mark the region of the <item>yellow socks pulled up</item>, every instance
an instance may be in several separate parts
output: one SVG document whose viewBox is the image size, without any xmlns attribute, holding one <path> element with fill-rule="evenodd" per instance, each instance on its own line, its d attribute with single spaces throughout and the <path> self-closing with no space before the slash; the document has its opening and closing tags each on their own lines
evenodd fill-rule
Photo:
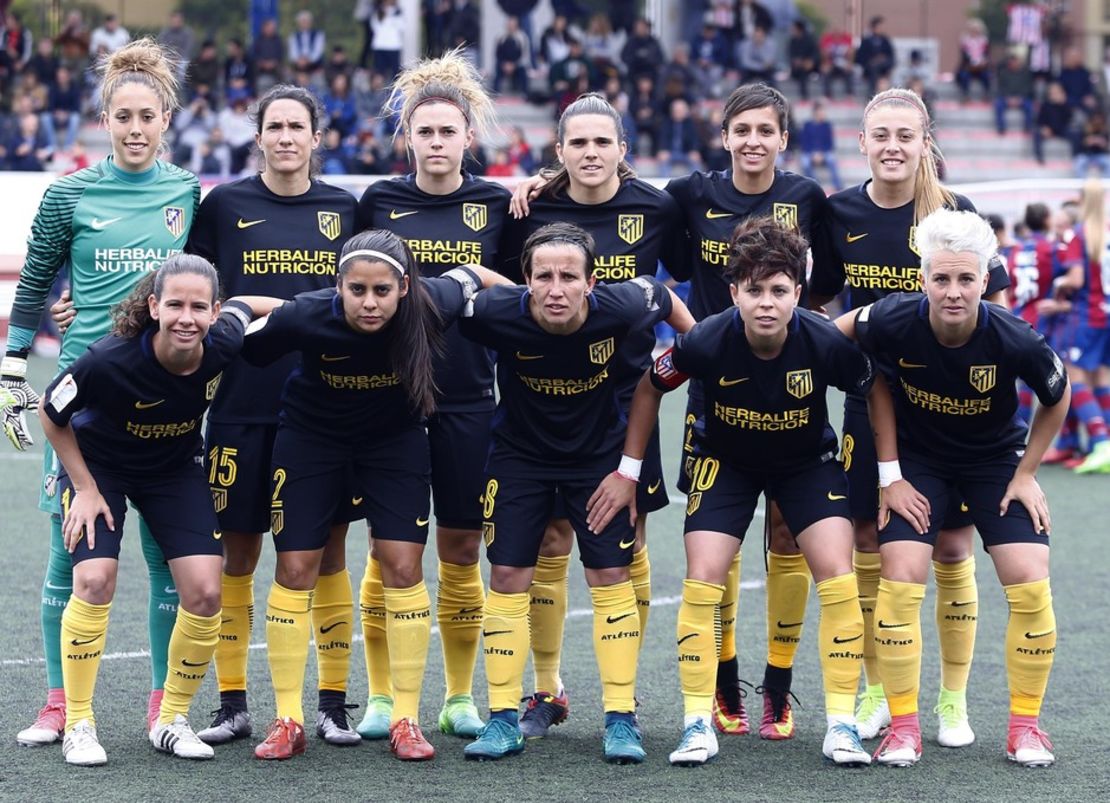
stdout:
<svg viewBox="0 0 1110 803">
<path fill-rule="evenodd" d="M 235 576 L 222 574 L 222 606 L 219 638 L 215 651 L 216 674 L 219 692 L 246 691 L 249 645 L 253 621 L 254 602 L 253 575 Z"/>
<path fill-rule="evenodd" d="M 367 667 L 370 696 L 379 696 L 392 697 L 392 680 L 390 670 L 389 650 L 386 634 L 386 618 L 384 588 L 382 584 L 380 565 L 376 559 L 368 556 L 367 566 L 360 587 L 360 605 L 361 623 L 364 639 L 365 662 Z"/>
<path fill-rule="evenodd" d="M 640 644 L 642 645 L 650 612 L 651 596 L 651 569 L 648 550 L 646 545 L 639 551 L 634 553 L 630 569 L 630 578 L 636 598 L 640 624 Z"/>
<path fill-rule="evenodd" d="M 95 605 L 84 601 L 72 594 L 61 618 L 62 669 L 66 706 L 66 733 L 79 722 L 86 719 L 95 724 L 92 702 L 100 662 L 104 648 L 111 604 Z"/>
<path fill-rule="evenodd" d="M 925 584 L 898 582 L 882 578 L 879 584 L 875 615 L 875 642 L 879 671 L 892 717 L 917 713 L 922 649 L 920 619 L 920 610 L 925 592 Z"/>
<path fill-rule="evenodd" d="M 783 669 L 791 668 L 801 639 L 810 585 L 811 576 L 803 554 L 783 555 L 770 552 L 768 556 L 767 590 L 766 608 L 767 614 L 767 664 Z"/>
<path fill-rule="evenodd" d="M 881 558 L 878 552 L 870 553 L 853 550 L 853 566 L 857 581 L 859 604 L 863 618 L 864 628 L 863 662 L 866 682 L 868 686 L 873 686 L 881 683 L 875 652 L 874 615 L 881 570 Z"/>
<path fill-rule="evenodd" d="M 739 589 L 741 570 L 741 553 L 738 551 L 731 564 L 719 603 L 720 635 L 718 643 L 720 663 L 736 659 L 735 628 L 738 611 Z"/>
<path fill-rule="evenodd" d="M 393 684 L 393 705 L 392 723 L 406 718 L 418 722 L 420 694 L 422 687 L 431 630 L 430 600 L 424 581 L 402 590 L 388 587 L 384 589 L 386 613 L 386 631 L 389 644 L 390 668 Z"/>
<path fill-rule="evenodd" d="M 724 586 L 687 579 L 683 583 L 682 600 L 678 614 L 676 634 L 680 678 L 686 717 L 698 716 L 708 720 L 711 714 L 716 682 L 717 660 L 722 632 L 720 606 L 725 590 Z"/>
<path fill-rule="evenodd" d="M 933 562 L 936 589 L 935 613 L 941 661 L 941 684 L 943 689 L 957 693 L 966 689 L 973 655 L 977 629 L 978 607 L 978 591 L 975 576 L 975 561 L 973 556 L 952 565 Z"/>
<path fill-rule="evenodd" d="M 1006 634 L 1006 661 L 1011 715 L 1038 717 L 1054 659 L 1057 641 L 1056 625 L 1049 578 L 1033 582 L 1006 586 L 1004 590 L 1010 611 Z"/>
<path fill-rule="evenodd" d="M 858 591 L 855 574 L 850 573 L 822 581 L 816 586 L 820 604 L 820 618 L 818 630 L 820 657 L 826 702 L 826 714 L 831 717 L 846 718 L 850 721 L 854 716 L 855 693 L 858 685 L 863 653 L 863 620 L 858 601 Z"/>
<path fill-rule="evenodd" d="M 491 590 L 486 597 L 483 624 L 483 640 L 490 711 L 510 710 L 515 713 L 519 706 L 522 693 L 524 671 L 527 659 L 529 640 L 529 593 L 504 594 Z M 553 690 L 551 694 L 558 694 L 560 690 Z"/>
<path fill-rule="evenodd" d="M 529 593 L 530 607 L 530 636 L 536 689 L 557 695 L 563 690 L 560 672 L 561 651 L 568 603 L 568 578 L 570 555 L 553 557 L 539 556 Z"/>
<path fill-rule="evenodd" d="M 346 692 L 349 671 L 353 630 L 353 595 L 349 573 L 344 570 L 330 575 L 322 575 L 318 577 L 312 603 L 311 616 L 318 666 L 318 688 L 322 691 Z"/>
<path fill-rule="evenodd" d="M 590 589 L 593 606 L 593 634 L 595 653 L 602 686 L 604 712 L 633 712 L 635 708 L 635 686 L 641 631 L 636 597 L 631 581 Z"/>
<path fill-rule="evenodd" d="M 473 676 L 482 626 L 485 593 L 479 564 L 457 565 L 440 561 L 439 566 L 439 579 L 436 605 L 445 672 L 446 698 L 472 693 Z"/>
<path fill-rule="evenodd" d="M 201 616 L 190 613 L 179 604 L 168 648 L 168 672 L 158 722 L 163 723 L 172 722 L 178 713 L 187 718 L 192 699 L 202 683 L 218 643 L 221 626 L 221 615 Z"/>
<path fill-rule="evenodd" d="M 313 592 L 309 590 L 293 590 L 273 582 L 269 595 L 266 616 L 266 631 L 271 679 L 275 695 L 277 718 L 290 718 L 299 723 L 304 723 L 302 696 L 311 629 L 310 614 Z"/>
</svg>

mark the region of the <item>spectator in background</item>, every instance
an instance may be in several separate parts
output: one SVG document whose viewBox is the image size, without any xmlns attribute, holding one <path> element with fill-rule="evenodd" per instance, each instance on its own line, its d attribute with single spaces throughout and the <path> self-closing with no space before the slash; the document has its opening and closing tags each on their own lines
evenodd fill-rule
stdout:
<svg viewBox="0 0 1110 803">
<path fill-rule="evenodd" d="M 632 120 L 637 139 L 640 144 L 639 155 L 654 155 L 658 147 L 658 133 L 659 119 L 662 115 L 662 108 L 658 99 L 654 80 L 649 75 L 640 75 L 635 81 L 633 94 L 629 97 L 629 114 Z M 533 171 L 526 171 L 529 175 Z"/>
<path fill-rule="evenodd" d="M 371 17 L 373 60 L 373 71 L 386 77 L 390 82 L 400 69 L 405 22 L 396 0 L 381 0 Z"/>
<path fill-rule="evenodd" d="M 519 169 L 518 175 L 533 175 L 538 167 L 536 160 L 531 148 L 528 144 L 523 129 L 518 125 L 510 129 L 510 138 L 507 149 L 510 162 Z"/>
<path fill-rule="evenodd" d="M 1006 111 L 1012 108 L 1021 108 L 1023 115 L 1024 131 L 1030 131 L 1033 126 L 1033 76 L 1028 66 L 1016 51 L 1011 50 L 999 68 L 996 80 L 995 113 L 997 134 L 1002 135 L 1006 133 Z"/>
<path fill-rule="evenodd" d="M 405 174 L 411 171 L 408 151 L 405 137 L 402 131 L 398 130 L 391 143 L 391 149 L 385 160 L 386 165 L 385 174 Z"/>
<path fill-rule="evenodd" d="M 841 184 L 837 168 L 834 130 L 826 115 L 825 102 L 818 101 L 813 104 L 813 117 L 803 125 L 800 136 L 800 157 L 803 174 L 818 181 L 816 173 L 818 167 L 827 167 L 834 191 L 840 191 Z"/>
<path fill-rule="evenodd" d="M 96 55 L 103 51 L 108 54 L 113 53 L 131 40 L 131 35 L 120 23 L 115 14 L 107 14 L 101 26 L 93 30 L 89 42 L 89 49 L 91 54 Z"/>
<path fill-rule="evenodd" d="M 341 44 L 336 44 L 331 49 L 330 55 L 327 60 L 324 67 L 324 78 L 326 83 L 330 86 L 332 81 L 336 75 L 343 74 L 350 80 L 354 71 L 354 66 L 349 59 L 345 47 Z"/>
<path fill-rule="evenodd" d="M 591 62 L 585 57 L 582 43 L 578 40 L 573 38 L 568 41 L 570 46 L 567 57 L 552 66 L 549 76 L 549 81 L 552 93 L 558 99 L 568 93 L 573 86 L 578 86 L 583 77 L 586 81 L 586 92 L 594 82 L 593 69 Z"/>
<path fill-rule="evenodd" d="M 984 98 L 989 97 L 991 72 L 990 44 L 985 23 L 981 19 L 973 18 L 968 20 L 966 27 L 960 37 L 960 59 L 956 74 L 956 81 L 960 89 L 962 102 L 967 102 L 970 98 L 971 83 L 976 80 L 982 86 Z"/>
<path fill-rule="evenodd" d="M 1065 90 L 1068 104 L 1073 110 L 1086 113 L 1098 107 L 1096 80 L 1084 63 L 1081 50 L 1076 47 L 1069 47 L 1064 51 L 1062 64 L 1058 80 Z"/>
<path fill-rule="evenodd" d="M 209 141 L 212 132 L 217 126 L 217 121 L 206 96 L 199 95 L 174 115 L 172 124 L 176 134 L 173 153 L 173 163 L 199 174 L 202 156 L 201 146 Z"/>
<path fill-rule="evenodd" d="M 183 12 L 175 10 L 169 16 L 166 26 L 162 28 L 157 37 L 157 41 L 177 59 L 178 69 L 178 80 L 182 81 L 185 77 L 185 68 L 193 57 L 196 45 L 196 38 L 191 28 L 186 24 Z"/>
<path fill-rule="evenodd" d="M 606 14 L 602 13 L 596 13 L 590 19 L 589 24 L 583 39 L 586 58 L 592 62 L 595 76 L 608 74 L 612 72 L 620 72 L 620 58 L 623 42 L 623 37 L 614 31 Z"/>
<path fill-rule="evenodd" d="M 869 27 L 870 34 L 862 38 L 854 60 L 861 67 L 864 77 L 868 84 L 868 90 L 871 95 L 875 94 L 879 80 L 889 79 L 895 65 L 895 56 L 892 42 L 885 32 L 885 19 L 881 16 L 875 16 L 870 20 Z"/>
<path fill-rule="evenodd" d="M 46 165 L 52 157 L 52 152 L 45 134 L 41 129 L 39 116 L 30 110 L 25 110 L 17 115 L 17 128 L 6 144 L 8 169 L 15 171 L 41 171 L 46 169 Z"/>
<path fill-rule="evenodd" d="M 522 175 L 512 163 L 507 149 L 503 148 L 498 148 L 494 153 L 492 162 L 487 168 L 485 175 L 488 177 L 509 177 Z"/>
<path fill-rule="evenodd" d="M 322 173 L 326 175 L 339 175 L 351 173 L 352 161 L 354 154 L 351 148 L 345 143 L 344 139 L 336 129 L 330 127 L 324 135 L 320 156 L 322 165 Z"/>
<path fill-rule="evenodd" d="M 229 146 L 224 139 L 222 130 L 217 125 L 212 128 L 208 141 L 202 144 L 200 148 L 200 159 L 195 161 L 196 167 L 194 172 L 198 175 L 204 175 L 215 176 L 226 180 L 230 175 L 230 168 L 231 154 Z"/>
<path fill-rule="evenodd" d="M 18 13 L 9 10 L 5 15 L 3 28 L 0 32 L 0 44 L 3 48 L 7 63 L 13 75 L 23 71 L 31 59 L 34 53 L 32 33 L 23 26 L 21 18 Z"/>
<path fill-rule="evenodd" d="M 809 97 L 809 84 L 812 77 L 818 73 L 821 56 L 817 41 L 811 33 L 807 24 L 803 19 L 797 19 L 791 25 L 791 29 L 788 45 L 788 55 L 791 78 L 797 83 L 800 98 L 806 101 Z"/>
<path fill-rule="evenodd" d="M 766 6 L 754 0 L 740 0 L 736 5 L 735 20 L 733 31 L 734 42 L 738 44 L 755 36 L 757 29 L 762 29 L 766 36 L 774 27 L 774 19 Z"/>
<path fill-rule="evenodd" d="M 80 10 L 74 9 L 67 13 L 65 23 L 55 39 L 62 60 L 75 76 L 80 74 L 84 70 L 88 63 L 90 48 L 90 32 L 84 21 L 83 16 Z"/>
<path fill-rule="evenodd" d="M 707 20 L 699 33 L 692 41 L 689 48 L 690 62 L 693 69 L 693 83 L 685 90 L 700 96 L 708 95 L 714 97 L 719 97 L 721 93 L 721 83 L 725 70 L 730 69 L 734 64 L 730 49 L 729 39 L 711 22 Z"/>
<path fill-rule="evenodd" d="M 354 133 L 358 122 L 358 114 L 354 100 L 350 91 L 349 80 L 345 74 L 339 73 L 333 79 L 322 100 L 326 115 L 326 127 L 339 132 L 340 136 L 345 139 Z"/>
<path fill-rule="evenodd" d="M 276 20 L 271 18 L 264 21 L 259 34 L 252 44 L 251 55 L 255 70 L 256 81 L 255 90 L 259 96 L 263 95 L 275 84 L 281 80 L 284 51 L 284 47 L 279 34 Z"/>
<path fill-rule="evenodd" d="M 764 82 L 770 86 L 775 86 L 775 76 L 778 68 L 776 44 L 768 36 L 767 30 L 757 26 L 749 36 L 740 42 L 737 48 L 737 61 L 740 71 L 741 84 Z"/>
<path fill-rule="evenodd" d="M 245 98 L 237 98 L 229 103 L 217 114 L 217 124 L 229 149 L 229 171 L 231 175 L 237 176 L 244 172 L 254 144 L 255 126 L 248 111 L 249 101 Z"/>
<path fill-rule="evenodd" d="M 241 99 L 253 98 L 255 94 L 255 85 L 254 67 L 240 39 L 234 37 L 227 40 L 225 47 L 224 78 L 224 102 L 229 104 Z"/>
<path fill-rule="evenodd" d="M 25 67 L 25 71 L 34 73 L 40 84 L 49 87 L 54 81 L 60 61 L 54 55 L 54 41 L 48 37 L 39 40 L 36 46 L 35 51 Z"/>
<path fill-rule="evenodd" d="M 505 33 L 498 39 L 495 49 L 496 72 L 493 88 L 496 93 L 502 93 L 506 81 L 511 91 L 522 95 L 527 93 L 527 79 L 528 57 L 531 49 L 529 40 L 520 28 L 518 18 L 514 16 L 507 16 Z"/>
<path fill-rule="evenodd" d="M 455 0 L 456 4 L 451 16 L 448 30 L 450 47 L 458 47 L 463 48 L 466 58 L 476 65 L 479 61 L 478 50 L 481 34 L 481 12 L 476 0 Z"/>
<path fill-rule="evenodd" d="M 821 36 L 819 44 L 821 55 L 821 69 L 824 96 L 830 100 L 833 96 L 833 81 L 839 81 L 843 83 L 845 94 L 850 97 L 855 91 L 854 53 L 852 36 L 847 31 L 827 31 Z"/>
<path fill-rule="evenodd" d="M 48 87 L 40 83 L 35 72 L 26 72 L 12 94 L 13 106 L 17 104 L 20 98 L 26 97 L 30 103 L 30 110 L 37 115 L 45 113 L 49 107 L 49 96 Z"/>
<path fill-rule="evenodd" d="M 374 175 L 386 173 L 387 168 L 376 135 L 372 129 L 366 129 L 359 135 L 359 144 L 355 157 L 350 164 L 351 172 L 364 175 Z"/>
<path fill-rule="evenodd" d="M 1045 98 L 1038 109 L 1032 140 L 1034 156 L 1040 165 L 1045 163 L 1043 143 L 1046 139 L 1058 138 L 1066 140 L 1071 146 L 1074 157 L 1075 141 L 1072 125 L 1074 111 L 1068 103 L 1065 89 L 1057 80 L 1048 85 Z"/>
<path fill-rule="evenodd" d="M 654 80 L 665 60 L 664 52 L 660 43 L 652 34 L 650 21 L 642 17 L 635 20 L 632 31 L 621 52 L 621 59 L 626 69 L 629 87 L 634 87 L 641 76 L 647 76 Z"/>
<path fill-rule="evenodd" d="M 656 154 L 660 169 L 660 175 L 666 176 L 675 175 L 675 169 L 681 167 L 688 171 L 701 169 L 702 159 L 700 151 L 701 144 L 695 124 L 690 115 L 690 105 L 685 99 L 677 98 L 670 102 L 668 117 L 661 123 L 659 135 L 659 146 Z"/>
<path fill-rule="evenodd" d="M 423 14 L 429 52 L 429 57 L 438 57 L 446 51 L 449 45 L 450 37 L 450 26 L 453 13 L 453 0 L 425 0 L 422 4 L 424 8 Z"/>
<path fill-rule="evenodd" d="M 677 43 L 673 49 L 671 61 L 666 64 L 661 72 L 658 84 L 661 100 L 665 104 L 675 97 L 685 97 L 692 99 L 704 96 L 708 88 L 707 84 L 698 84 L 699 75 L 691 63 L 689 46 L 684 43 Z"/>
<path fill-rule="evenodd" d="M 191 100 L 197 97 L 203 97 L 208 100 L 213 109 L 216 105 L 221 69 L 216 46 L 213 40 L 207 38 L 201 45 L 195 57 L 188 66 L 187 75 L 188 95 Z"/>
<path fill-rule="evenodd" d="M 313 75 L 322 69 L 326 50 L 326 37 L 324 31 L 314 28 L 314 20 L 312 12 L 303 8 L 296 15 L 296 30 L 289 34 L 287 42 L 288 57 L 291 69 Z"/>
<path fill-rule="evenodd" d="M 374 8 L 374 0 L 356 0 L 352 13 L 353 19 L 357 22 L 362 33 L 362 44 L 358 61 L 358 67 L 364 69 L 368 67 L 372 51 L 373 34 L 371 26 L 371 18 Z M 327 80 L 330 84 L 330 75 Z M 431 38 L 429 28 L 429 39 Z M 422 4 L 426 6 L 427 2 Z"/>
<path fill-rule="evenodd" d="M 1101 110 L 1096 109 L 1089 114 L 1080 134 L 1074 161 L 1075 176 L 1083 180 L 1088 177 L 1092 167 L 1097 169 L 1102 178 L 1110 176 L 1110 133 L 1105 115 Z"/>
<path fill-rule="evenodd" d="M 80 88 L 73 79 L 72 74 L 66 66 L 59 66 L 53 83 L 50 88 L 47 112 L 42 115 L 43 128 L 51 147 L 56 150 L 71 150 L 76 141 L 80 126 L 81 98 Z M 59 144 L 58 131 L 65 131 L 65 141 Z"/>
<path fill-rule="evenodd" d="M 544 32 L 540 40 L 536 58 L 549 71 L 554 65 L 567 57 L 570 52 L 570 40 L 576 37 L 569 31 L 567 17 L 560 15 L 556 15 L 551 24 Z"/>
</svg>

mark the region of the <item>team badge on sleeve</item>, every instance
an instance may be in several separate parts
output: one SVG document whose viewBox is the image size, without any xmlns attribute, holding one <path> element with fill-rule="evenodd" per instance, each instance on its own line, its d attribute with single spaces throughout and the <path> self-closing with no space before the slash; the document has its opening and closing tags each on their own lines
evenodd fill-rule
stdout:
<svg viewBox="0 0 1110 803">
<path fill-rule="evenodd" d="M 180 207 L 164 207 L 164 222 L 169 232 L 176 238 L 181 237 L 185 232 L 185 210 Z"/>
<path fill-rule="evenodd" d="M 462 209 L 462 214 L 463 222 L 467 227 L 476 232 L 480 231 L 487 225 L 488 219 L 487 207 L 486 204 L 470 203 L 464 203 Z"/>
<path fill-rule="evenodd" d="M 592 362 L 599 365 L 603 365 L 607 363 L 613 355 L 615 349 L 613 337 L 610 337 L 589 345 L 589 357 Z"/>
<path fill-rule="evenodd" d="M 981 393 L 986 393 L 995 387 L 996 379 L 996 365 L 987 365 L 985 366 L 971 366 L 969 378 L 970 383 L 975 389 Z"/>
<path fill-rule="evenodd" d="M 800 399 L 810 394 L 813 390 L 812 376 L 810 369 L 802 369 L 804 370 L 789 371 L 786 375 L 786 388 L 788 393 L 796 398 Z"/>
<path fill-rule="evenodd" d="M 798 209 L 796 204 L 782 203 L 773 203 L 773 216 L 774 220 L 791 228 L 798 229 Z"/>
<path fill-rule="evenodd" d="M 330 241 L 334 241 L 342 234 L 342 221 L 339 213 L 326 211 L 318 211 L 318 227 L 320 232 Z"/>
<path fill-rule="evenodd" d="M 618 216 L 617 229 L 618 235 L 622 240 L 630 245 L 634 244 L 642 238 L 644 226 L 644 218 L 643 214 L 622 214 Z"/>
<path fill-rule="evenodd" d="M 215 396 L 221 380 L 222 378 L 222 371 L 206 384 L 206 400 L 211 401 Z"/>
</svg>

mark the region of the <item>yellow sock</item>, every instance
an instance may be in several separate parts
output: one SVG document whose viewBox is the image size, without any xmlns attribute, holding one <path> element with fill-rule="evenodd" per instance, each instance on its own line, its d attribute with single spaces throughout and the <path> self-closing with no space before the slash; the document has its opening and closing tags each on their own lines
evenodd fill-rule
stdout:
<svg viewBox="0 0 1110 803">
<path fill-rule="evenodd" d="M 640 634 L 640 645 L 642 646 L 650 611 L 651 597 L 651 569 L 647 544 L 641 550 L 633 554 L 633 558 L 630 568 L 630 576 L 637 602 L 637 609 L 639 614 Z"/>
<path fill-rule="evenodd" d="M 855 694 L 858 686 L 863 654 L 863 620 L 858 601 L 858 591 L 855 574 L 851 573 L 824 580 L 816 585 L 820 604 L 820 615 L 818 637 L 827 716 L 854 718 Z"/>
<path fill-rule="evenodd" d="M 866 682 L 869 686 L 881 684 L 875 651 L 874 632 L 874 614 L 880 576 L 881 558 L 878 552 L 872 553 L 853 551 L 853 564 L 859 591 L 859 603 L 863 617 L 864 627 L 863 662 Z"/>
<path fill-rule="evenodd" d="M 962 691 L 966 689 L 974 650 L 977 629 L 978 607 L 978 591 L 975 576 L 975 561 L 973 556 L 951 565 L 933 562 L 936 587 L 936 601 L 935 612 L 941 662 L 941 683 L 943 688 L 949 691 Z"/>
<path fill-rule="evenodd" d="M 311 629 L 310 614 L 312 603 L 312 591 L 287 589 L 275 581 L 271 586 L 266 615 L 266 632 L 271 679 L 276 701 L 276 715 L 280 718 L 290 718 L 299 723 L 304 723 L 302 696 Z"/>
<path fill-rule="evenodd" d="M 245 691 L 250 640 L 253 621 L 254 600 L 253 575 L 235 576 L 222 574 L 222 606 L 219 639 L 215 651 L 216 675 L 220 692 Z"/>
<path fill-rule="evenodd" d="M 917 713 L 922 647 L 921 641 L 920 610 L 925 592 L 925 584 L 905 583 L 880 578 L 875 613 L 875 643 L 879 672 L 892 716 Z"/>
<path fill-rule="evenodd" d="M 635 592 L 630 581 L 590 589 L 593 606 L 593 636 L 595 653 L 602 685 L 603 707 L 604 712 L 633 712 L 635 708 L 635 686 L 640 639 L 640 622 Z"/>
<path fill-rule="evenodd" d="M 686 716 L 710 717 L 715 690 L 717 669 L 717 657 L 722 630 L 719 608 L 726 587 L 687 579 L 683 583 L 682 600 L 678 614 L 676 633 L 680 679 Z"/>
<path fill-rule="evenodd" d="M 767 612 L 767 664 L 779 668 L 791 668 L 800 642 L 809 592 L 811 576 L 803 554 L 783 555 L 768 552 L 767 592 L 766 604 Z"/>
<path fill-rule="evenodd" d="M 353 595 L 349 573 L 345 570 L 333 574 L 319 576 L 314 594 L 311 615 L 318 667 L 318 690 L 346 692 L 349 671 L 353 630 Z"/>
<path fill-rule="evenodd" d="M 1010 710 L 1012 714 L 1035 717 L 1039 715 L 1052 666 L 1057 642 L 1056 626 L 1049 578 L 1033 582 L 1006 586 L 1004 590 L 1010 611 L 1006 635 L 1006 661 L 1010 698 Z"/>
<path fill-rule="evenodd" d="M 386 634 L 385 600 L 379 561 L 368 557 L 367 565 L 360 587 L 360 609 L 370 696 L 381 696 L 392 697 L 392 681 L 390 670 L 389 652 Z"/>
<path fill-rule="evenodd" d="M 390 647 L 390 667 L 393 683 L 393 705 L 392 723 L 407 718 L 418 722 L 420 694 L 422 687 L 430 638 L 431 624 L 430 599 L 424 581 L 404 589 L 385 587 L 386 627 L 387 637 Z"/>
<path fill-rule="evenodd" d="M 221 626 L 221 613 L 206 617 L 192 614 L 179 605 L 168 648 L 168 670 L 158 723 L 171 723 L 178 713 L 187 718 L 192 699 L 202 683 L 218 643 Z"/>
<path fill-rule="evenodd" d="M 95 605 L 84 601 L 72 594 L 61 617 L 62 670 L 66 704 L 66 733 L 79 722 L 86 719 L 95 725 L 92 703 L 100 661 L 104 648 L 111 604 Z"/>
<path fill-rule="evenodd" d="M 539 556 L 530 590 L 530 634 L 536 690 L 558 695 L 563 689 L 560 673 L 561 650 L 568 603 L 568 576 L 570 555 L 553 557 Z"/>
<path fill-rule="evenodd" d="M 522 694 L 524 670 L 527 659 L 529 636 L 529 593 L 505 594 L 490 590 L 486 597 L 483 624 L 483 637 L 486 675 L 488 683 L 489 705 L 491 711 L 509 710 L 517 712 Z"/>
<path fill-rule="evenodd" d="M 445 674 L 446 698 L 472 693 L 473 677 L 482 626 L 485 593 L 479 564 L 457 565 L 439 561 L 439 580 L 436 603 Z"/>
<path fill-rule="evenodd" d="M 719 662 L 732 660 L 736 658 L 735 630 L 736 617 L 738 612 L 739 588 L 741 569 L 741 553 L 738 551 L 731 564 L 720 604 L 720 617 Z"/>
</svg>

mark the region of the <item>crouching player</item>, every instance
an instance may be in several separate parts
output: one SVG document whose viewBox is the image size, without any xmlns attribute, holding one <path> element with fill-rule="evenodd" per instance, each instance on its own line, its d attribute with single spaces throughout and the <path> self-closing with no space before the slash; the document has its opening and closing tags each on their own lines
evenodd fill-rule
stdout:
<svg viewBox="0 0 1110 803">
<path fill-rule="evenodd" d="M 877 441 L 881 498 L 879 509 L 881 573 L 876 610 L 875 643 L 879 669 L 893 721 L 875 756 L 880 764 L 909 767 L 920 759 L 922 741 L 917 713 L 922 639 L 919 618 L 932 549 L 940 519 L 930 513 L 946 510 L 950 499 L 962 497 L 993 561 L 1010 609 L 1006 640 L 1006 662 L 1010 696 L 1008 758 L 1024 766 L 1047 766 L 1054 762 L 1051 744 L 1037 721 L 1054 657 L 1057 636 L 1048 576 L 1050 519 L 1046 500 L 1034 473 L 1067 413 L 1070 390 L 1063 367 L 1044 339 L 1025 322 L 981 301 L 987 277 L 987 264 L 998 245 L 988 225 L 973 213 L 943 210 L 932 213 L 916 228 L 925 292 L 890 296 L 841 318 L 836 323 L 875 357 L 890 386 L 876 384 L 876 395 L 890 394 L 894 401 L 872 400 L 871 415 Z M 1016 380 L 1022 379 L 1037 395 L 1041 403 L 1028 430 L 1017 414 Z M 890 424 L 885 415 L 895 415 L 897 438 L 883 437 Z"/>
<path fill-rule="evenodd" d="M 606 478 L 590 500 L 589 526 L 597 532 L 626 506 L 633 517 L 637 469 L 658 414 L 661 396 L 693 377 L 700 380 L 705 393 L 705 427 L 696 429 L 685 525 L 687 569 L 677 627 L 678 662 L 686 712 L 683 738 L 669 759 L 673 765 L 700 765 L 718 753 L 717 738 L 710 723 L 717 669 L 721 603 L 727 575 L 751 521 L 761 492 L 777 503 L 814 576 L 821 606 L 818 642 L 825 689 L 828 728 L 823 745 L 824 755 L 840 765 L 865 765 L 871 763 L 856 731 L 853 709 L 861 669 L 863 624 L 852 565 L 853 536 L 845 472 L 836 458 L 838 440 L 827 419 L 826 390 L 831 385 L 852 393 L 867 394 L 873 379 L 870 360 L 823 317 L 798 307 L 808 244 L 800 234 L 765 216 L 746 220 L 731 233 L 726 270 L 734 307 L 704 319 L 660 358 L 640 382 L 633 400 L 621 468 Z"/>
<path fill-rule="evenodd" d="M 65 469 L 59 479 L 64 546 L 72 554 L 74 589 L 62 618 L 61 636 L 67 725 L 62 749 L 67 763 L 84 766 L 106 764 L 106 755 L 97 738 L 92 702 L 115 586 L 127 499 L 148 524 L 167 561 L 181 599 L 169 644 L 167 681 L 159 715 L 148 737 L 157 750 L 185 758 L 211 759 L 214 751 L 196 737 L 187 720 L 190 703 L 204 677 L 217 642 L 220 625 L 222 543 L 202 461 L 201 422 L 227 365 L 239 353 L 251 314 L 266 314 L 278 300 L 243 296 L 220 307 L 218 277 L 210 262 L 193 255 L 176 255 L 140 283 L 115 312 L 114 332 L 96 343 L 49 386 L 39 407 L 43 429 Z"/>
</svg>

